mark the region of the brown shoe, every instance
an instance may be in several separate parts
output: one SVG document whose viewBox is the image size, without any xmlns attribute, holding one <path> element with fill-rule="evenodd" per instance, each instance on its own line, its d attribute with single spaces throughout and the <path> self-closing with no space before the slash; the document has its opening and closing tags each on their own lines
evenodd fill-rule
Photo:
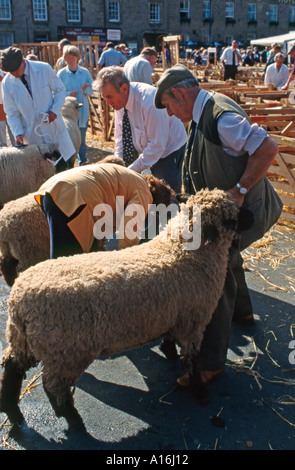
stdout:
<svg viewBox="0 0 295 470">
<path fill-rule="evenodd" d="M 203 383 L 204 385 L 210 382 L 219 378 L 224 375 L 224 369 L 218 369 L 220 370 L 210 371 L 200 371 L 200 375 Z M 190 386 L 190 375 L 191 374 L 187 373 L 186 374 L 180 377 L 176 380 L 178 385 L 182 387 L 186 388 Z"/>
<path fill-rule="evenodd" d="M 245 316 L 244 317 L 242 316 L 234 315 L 232 319 L 233 322 L 242 325 L 253 325 L 254 323 L 254 317 L 253 313 L 252 313 Z"/>
</svg>

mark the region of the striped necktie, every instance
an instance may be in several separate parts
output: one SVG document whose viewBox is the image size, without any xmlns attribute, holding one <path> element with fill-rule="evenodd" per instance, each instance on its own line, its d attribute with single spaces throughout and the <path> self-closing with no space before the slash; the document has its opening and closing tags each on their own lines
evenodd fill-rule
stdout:
<svg viewBox="0 0 295 470">
<path fill-rule="evenodd" d="M 122 127 L 123 152 L 123 160 L 125 163 L 127 167 L 133 163 L 135 159 L 139 156 L 138 155 L 134 147 L 133 142 L 131 128 L 127 110 L 124 107 L 124 111 Z"/>
</svg>

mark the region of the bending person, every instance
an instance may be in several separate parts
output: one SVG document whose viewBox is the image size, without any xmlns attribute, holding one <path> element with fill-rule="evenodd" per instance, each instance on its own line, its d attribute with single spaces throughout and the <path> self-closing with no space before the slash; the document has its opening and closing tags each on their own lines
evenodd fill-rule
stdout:
<svg viewBox="0 0 295 470">
<path fill-rule="evenodd" d="M 107 163 L 97 163 L 92 165 L 77 167 L 55 175 L 45 182 L 35 195 L 36 202 L 40 205 L 48 220 L 50 232 L 50 257 L 54 258 L 96 251 L 102 248 L 106 237 L 113 235 L 119 227 L 119 249 L 138 244 L 150 204 L 158 204 L 162 203 L 168 206 L 171 202 L 173 192 L 171 188 L 151 175 L 142 176 L 135 172 L 120 165 Z M 127 215 L 126 211 L 127 206 L 129 210 Z"/>
</svg>

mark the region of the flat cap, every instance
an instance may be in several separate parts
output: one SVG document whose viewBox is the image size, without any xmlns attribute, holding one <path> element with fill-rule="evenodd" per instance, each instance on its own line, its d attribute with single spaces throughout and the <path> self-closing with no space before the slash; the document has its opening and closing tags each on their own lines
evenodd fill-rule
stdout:
<svg viewBox="0 0 295 470">
<path fill-rule="evenodd" d="M 163 74 L 157 84 L 157 89 L 154 98 L 154 103 L 156 108 L 163 109 L 164 107 L 161 102 L 162 93 L 166 91 L 170 88 L 184 80 L 189 79 L 194 79 L 198 85 L 198 82 L 195 77 L 192 73 L 188 68 L 181 64 L 177 64 L 171 68 L 167 69 Z"/>
<path fill-rule="evenodd" d="M 3 71 L 10 72 L 14 72 L 21 66 L 23 57 L 22 51 L 18 48 L 12 46 L 2 51 L 1 50 L 0 57 L 1 67 Z"/>
<path fill-rule="evenodd" d="M 294 45 L 291 47 L 290 48 L 288 51 L 288 55 L 289 54 L 294 51 L 295 51 L 295 45 Z"/>
</svg>

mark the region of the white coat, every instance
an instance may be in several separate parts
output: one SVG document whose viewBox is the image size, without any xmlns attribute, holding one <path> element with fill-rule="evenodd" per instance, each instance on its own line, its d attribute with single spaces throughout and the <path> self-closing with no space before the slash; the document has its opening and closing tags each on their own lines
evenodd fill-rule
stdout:
<svg viewBox="0 0 295 470">
<path fill-rule="evenodd" d="M 14 77 L 10 72 L 6 75 L 2 83 L 4 109 L 7 115 L 7 120 L 14 136 L 24 134 L 24 143 L 29 144 L 52 143 L 57 143 L 61 154 L 66 161 L 75 154 L 75 150 L 69 134 L 62 117 L 61 110 L 65 100 L 66 93 L 65 88 L 62 82 L 57 76 L 49 64 L 43 62 L 33 61 L 30 62 L 26 60 L 26 66 L 25 73 L 29 72 L 31 95 L 30 94 L 20 79 Z M 58 117 L 51 123 L 42 123 L 43 114 L 49 111 L 54 112 Z"/>
</svg>

